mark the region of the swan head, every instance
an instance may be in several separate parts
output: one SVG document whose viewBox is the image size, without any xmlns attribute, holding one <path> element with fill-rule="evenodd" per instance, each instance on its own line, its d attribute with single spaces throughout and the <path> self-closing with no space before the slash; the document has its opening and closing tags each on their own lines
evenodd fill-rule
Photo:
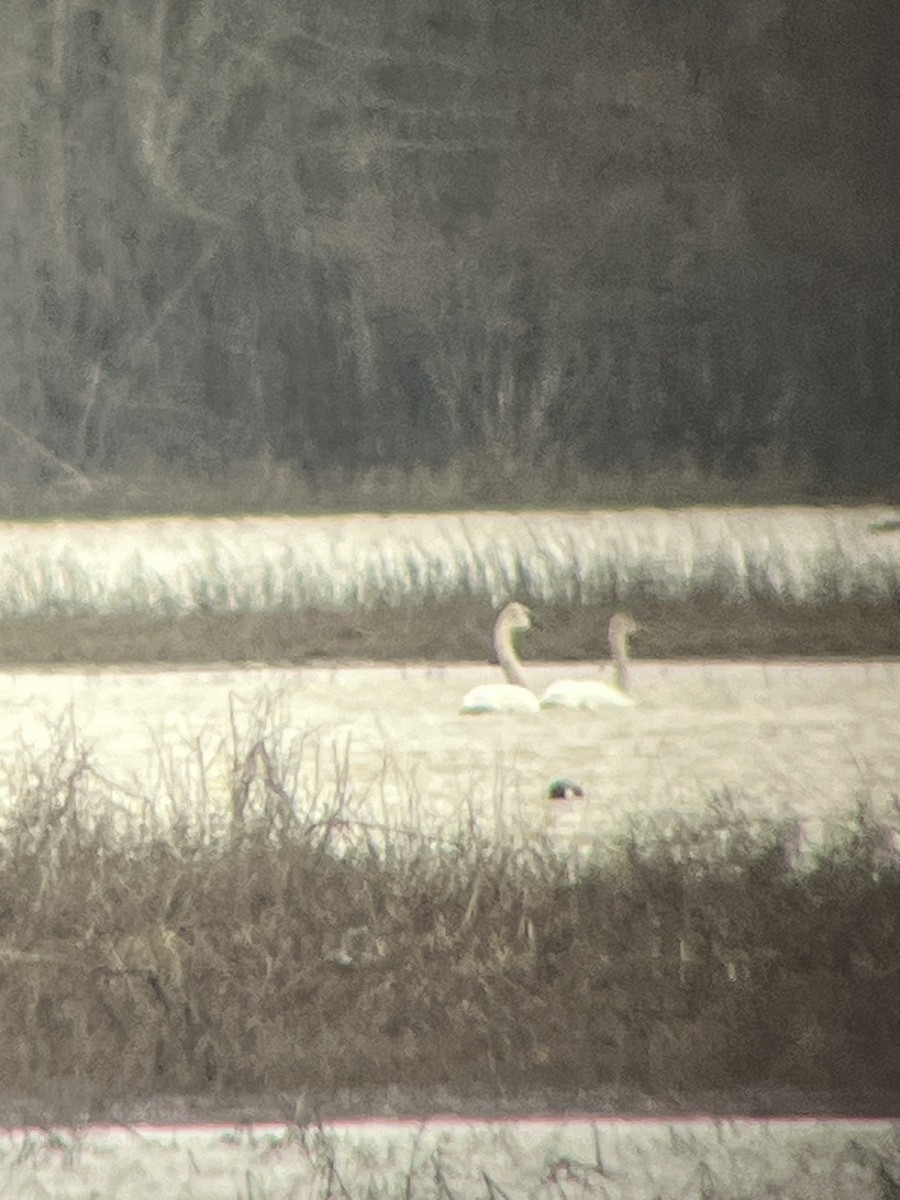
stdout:
<svg viewBox="0 0 900 1200">
<path fill-rule="evenodd" d="M 515 601 L 506 605 L 499 615 L 497 623 L 512 631 L 523 631 L 528 630 L 532 627 L 533 619 L 531 612 L 524 604 Z"/>
<path fill-rule="evenodd" d="M 582 787 L 572 780 L 565 778 L 558 778 L 551 783 L 548 790 L 548 799 L 556 801 L 561 800 L 566 801 L 578 798 L 583 798 L 585 793 Z"/>
<path fill-rule="evenodd" d="M 610 620 L 608 630 L 610 639 L 618 641 L 639 632 L 640 627 L 635 619 L 628 612 L 616 612 Z"/>
</svg>

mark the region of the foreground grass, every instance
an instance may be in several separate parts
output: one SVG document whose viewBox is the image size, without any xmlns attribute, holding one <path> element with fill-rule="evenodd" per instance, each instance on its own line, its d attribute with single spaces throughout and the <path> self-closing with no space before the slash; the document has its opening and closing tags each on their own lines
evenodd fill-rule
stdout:
<svg viewBox="0 0 900 1200">
<path fill-rule="evenodd" d="M 345 822 L 337 777 L 332 815 L 304 816 L 264 741 L 235 756 L 229 815 L 216 831 L 186 810 L 164 820 L 149 810 L 128 818 L 111 803 L 85 757 L 59 753 L 40 769 L 26 770 L 0 837 L 0 1075 L 8 1120 L 51 1122 L 140 1111 L 174 1096 L 201 1114 L 256 1096 L 285 1116 L 298 1101 L 318 1116 L 414 1105 L 414 1110 L 515 1108 L 519 1096 L 535 1107 L 644 1106 L 648 1096 L 665 1108 L 900 1112 L 900 871 L 890 834 L 861 806 L 851 832 L 810 870 L 796 865 L 797 829 L 751 821 L 723 801 L 667 839 L 648 829 L 574 867 L 547 844 L 498 848 L 471 831 L 445 842 Z"/>
<path fill-rule="evenodd" d="M 431 660 L 484 660 L 492 657 L 491 632 L 495 611 L 486 599 L 464 596 L 451 600 L 416 601 L 367 609 L 248 612 L 195 612 L 157 616 L 153 613 L 40 615 L 0 620 L 0 663 L 8 665 L 253 662 L 299 664 L 318 659 L 390 661 Z M 900 655 L 900 598 L 882 601 L 855 600 L 790 604 L 775 600 L 738 604 L 713 593 L 702 593 L 688 603 L 660 600 L 645 594 L 622 597 L 619 604 L 629 606 L 643 626 L 633 648 L 636 658 L 673 658 L 884 657 Z M 590 660 L 607 658 L 603 626 L 613 608 L 608 604 L 542 604 L 531 601 L 540 626 L 530 632 L 522 653 L 532 661 Z"/>
</svg>

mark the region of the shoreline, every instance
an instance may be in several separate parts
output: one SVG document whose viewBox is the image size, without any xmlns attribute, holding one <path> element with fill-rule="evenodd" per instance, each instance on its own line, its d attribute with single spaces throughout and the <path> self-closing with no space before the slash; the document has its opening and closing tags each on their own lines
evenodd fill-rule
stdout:
<svg viewBox="0 0 900 1200">
<path fill-rule="evenodd" d="M 488 601 L 464 596 L 455 599 L 379 606 L 370 609 L 227 612 L 198 611 L 162 616 L 145 613 L 38 615 L 0 619 L 0 668 L 156 664 L 199 666 L 211 664 L 293 666 L 374 663 L 445 664 L 494 662 L 490 637 L 495 611 Z M 900 658 L 900 599 L 791 604 L 774 601 L 742 605 L 707 595 L 683 602 L 636 599 L 631 603 L 532 605 L 538 625 L 520 639 L 519 647 L 524 663 L 597 664 L 601 669 L 608 659 L 604 625 L 614 607 L 628 607 L 642 626 L 631 647 L 635 661 L 882 661 Z"/>
<path fill-rule="evenodd" d="M 357 1096 L 346 1094 L 319 1105 L 300 1089 L 296 1098 L 283 1092 L 278 1098 L 237 1096 L 214 1099 L 201 1096 L 165 1096 L 104 1103 L 78 1110 L 77 1100 L 54 1107 L 36 1097 L 1 1098 L 4 1115 L 0 1130 L 7 1136 L 44 1132 L 49 1128 L 73 1128 L 94 1132 L 139 1129 L 149 1131 L 256 1130 L 316 1127 L 346 1127 L 385 1124 L 398 1127 L 473 1124 L 533 1124 L 612 1123 L 657 1125 L 699 1123 L 777 1123 L 822 1122 L 866 1124 L 900 1122 L 900 1096 L 883 1094 L 871 1097 L 833 1093 L 804 1093 L 790 1089 L 754 1089 L 753 1093 L 696 1094 L 675 1102 L 671 1097 L 660 1098 L 623 1088 L 617 1097 L 615 1088 L 550 1096 L 525 1093 L 521 1098 L 451 1095 L 435 1087 L 432 1098 L 388 1085 L 378 1091 L 392 1098 L 376 1102 L 371 1091 Z"/>
</svg>

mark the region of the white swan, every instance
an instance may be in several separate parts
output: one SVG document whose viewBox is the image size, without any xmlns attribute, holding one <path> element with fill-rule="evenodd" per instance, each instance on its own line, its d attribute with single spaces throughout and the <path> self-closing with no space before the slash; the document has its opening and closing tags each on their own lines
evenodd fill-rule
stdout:
<svg viewBox="0 0 900 1200">
<path fill-rule="evenodd" d="M 472 689 L 464 696 L 461 707 L 462 713 L 509 712 L 539 712 L 540 705 L 537 698 L 527 685 L 523 671 L 513 643 L 513 636 L 517 631 L 530 629 L 532 624 L 530 611 L 522 603 L 512 602 L 501 611 L 495 623 L 493 639 L 496 656 L 506 678 L 506 683 L 480 685 Z"/>
<path fill-rule="evenodd" d="M 638 625 L 628 613 L 616 613 L 609 622 L 608 637 L 611 655 L 615 666 L 616 687 L 599 680 L 561 680 L 550 685 L 541 696 L 540 703 L 542 708 L 600 709 L 607 707 L 631 707 L 636 703 L 629 694 L 628 655 L 628 637 L 637 631 Z"/>
</svg>

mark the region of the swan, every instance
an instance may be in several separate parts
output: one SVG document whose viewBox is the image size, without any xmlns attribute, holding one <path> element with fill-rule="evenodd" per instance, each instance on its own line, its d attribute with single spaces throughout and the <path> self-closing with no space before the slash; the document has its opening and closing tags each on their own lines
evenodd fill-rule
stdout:
<svg viewBox="0 0 900 1200">
<path fill-rule="evenodd" d="M 521 603 L 511 602 L 500 613 L 495 622 L 493 639 L 496 656 L 506 678 L 506 683 L 480 685 L 472 689 L 464 696 L 461 707 L 462 713 L 509 712 L 539 712 L 540 705 L 537 698 L 527 685 L 523 671 L 513 643 L 513 637 L 516 632 L 530 629 L 532 623 L 530 610 Z"/>
<path fill-rule="evenodd" d="M 631 707 L 636 703 L 629 694 L 628 659 L 628 637 L 639 629 L 633 618 L 628 613 L 616 613 L 609 622 L 608 637 L 611 655 L 615 666 L 616 687 L 599 680 L 561 680 L 550 685 L 541 696 L 540 707 L 547 708 L 601 709 L 607 707 Z"/>
</svg>

